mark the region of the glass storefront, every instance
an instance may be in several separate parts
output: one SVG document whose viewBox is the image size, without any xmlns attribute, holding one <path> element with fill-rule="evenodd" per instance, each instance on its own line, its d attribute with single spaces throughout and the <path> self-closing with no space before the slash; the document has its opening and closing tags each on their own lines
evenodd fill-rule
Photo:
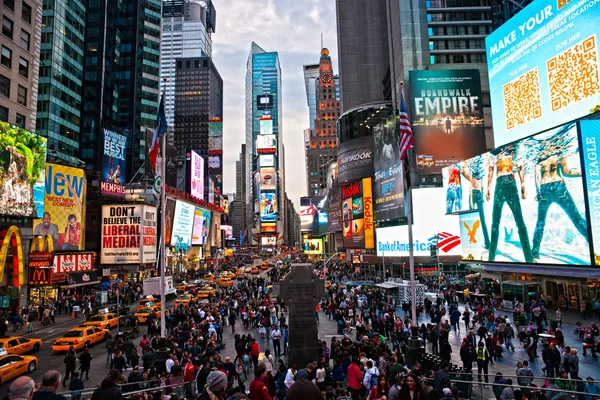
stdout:
<svg viewBox="0 0 600 400">
<path fill-rule="evenodd" d="M 30 287 L 29 292 L 29 303 L 39 303 L 49 301 L 53 301 L 57 299 L 59 290 L 57 286 L 49 285 L 51 286 L 44 286 Z"/>
</svg>

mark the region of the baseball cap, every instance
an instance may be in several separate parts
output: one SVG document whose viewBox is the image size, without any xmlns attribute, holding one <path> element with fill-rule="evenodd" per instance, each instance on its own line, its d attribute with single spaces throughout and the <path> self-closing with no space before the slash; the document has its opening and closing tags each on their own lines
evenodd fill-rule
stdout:
<svg viewBox="0 0 600 400">
<path fill-rule="evenodd" d="M 452 392 L 450 388 L 444 388 L 443 390 L 443 394 L 447 396 L 452 396 Z"/>
</svg>

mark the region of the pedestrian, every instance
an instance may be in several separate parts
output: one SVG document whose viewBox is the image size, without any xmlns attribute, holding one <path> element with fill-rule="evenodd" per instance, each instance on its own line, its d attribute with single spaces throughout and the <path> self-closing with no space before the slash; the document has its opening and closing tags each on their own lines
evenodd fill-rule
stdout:
<svg viewBox="0 0 600 400">
<path fill-rule="evenodd" d="M 496 400 L 500 400 L 501 399 L 501 395 L 504 389 L 504 385 L 506 384 L 506 380 L 503 376 L 501 372 L 497 372 L 495 376 L 495 378 L 492 384 L 492 387 Z"/>
<path fill-rule="evenodd" d="M 558 309 L 557 307 L 556 314 L 557 325 L 562 328 L 562 312 L 559 307 Z"/>
<path fill-rule="evenodd" d="M 266 367 L 262 366 L 256 366 L 254 370 L 255 378 L 250 385 L 250 389 L 249 396 L 250 400 L 270 400 L 272 399 L 269 394 L 268 389 L 265 383 L 266 375 Z"/>
<path fill-rule="evenodd" d="M 77 359 L 75 351 L 73 346 L 71 345 L 63 361 L 65 365 L 65 376 L 63 382 L 63 387 L 66 387 L 66 382 L 75 372 Z"/>
<path fill-rule="evenodd" d="M 60 386 L 61 380 L 61 375 L 58 371 L 54 370 L 47 370 L 42 377 L 40 388 L 33 394 L 32 400 L 67 400 L 66 397 L 57 393 Z"/>
<path fill-rule="evenodd" d="M 91 400 L 122 400 L 122 390 L 119 385 L 124 382 L 123 381 L 121 372 L 117 369 L 111 369 L 108 374 L 103 380 L 98 388 L 94 392 L 92 395 Z"/>
<path fill-rule="evenodd" d="M 517 374 L 518 378 L 517 379 L 519 386 L 524 387 L 528 387 L 533 382 L 534 378 L 534 374 L 530 367 L 529 368 L 529 363 L 526 359 L 522 363 L 522 367 L 518 369 Z"/>
<path fill-rule="evenodd" d="M 69 385 L 69 389 L 71 392 L 71 399 L 74 400 L 79 400 L 81 399 L 82 391 L 84 388 L 84 384 L 82 380 L 81 381 L 80 376 L 78 372 L 74 372 L 71 381 Z"/>
<path fill-rule="evenodd" d="M 89 372 L 91 368 L 91 361 L 93 357 L 90 352 L 89 348 L 85 348 L 83 352 L 79 357 L 81 374 L 81 377 L 83 380 L 83 376 L 85 372 L 85 380 L 89 380 Z"/>
<path fill-rule="evenodd" d="M 126 361 L 123 355 L 122 351 L 118 351 L 115 356 L 113 363 L 114 369 L 118 370 L 122 375 L 123 370 L 126 369 L 127 365 Z"/>
<path fill-rule="evenodd" d="M 280 357 L 281 353 L 281 348 L 280 344 L 281 332 L 278 327 L 278 326 L 275 325 L 273 330 L 271 333 L 272 340 L 273 342 L 274 352 L 276 357 Z"/>
<path fill-rule="evenodd" d="M 471 344 L 466 337 L 464 338 L 460 350 L 460 357 L 463 364 L 463 369 L 466 371 L 472 371 L 472 365 L 475 358 L 475 352 Z"/>
<path fill-rule="evenodd" d="M 481 375 L 482 371 L 483 371 L 486 384 L 484 387 L 488 387 L 487 383 L 489 383 L 488 376 L 488 367 L 490 359 L 489 353 L 485 348 L 483 342 L 479 342 L 477 351 L 476 352 L 476 359 L 478 370 L 478 380 L 481 384 L 482 380 Z"/>
<path fill-rule="evenodd" d="M 112 360 L 114 356 L 114 351 L 116 344 L 112 337 L 113 336 L 109 333 L 105 344 L 106 352 L 106 365 L 111 365 L 112 367 Z"/>
</svg>

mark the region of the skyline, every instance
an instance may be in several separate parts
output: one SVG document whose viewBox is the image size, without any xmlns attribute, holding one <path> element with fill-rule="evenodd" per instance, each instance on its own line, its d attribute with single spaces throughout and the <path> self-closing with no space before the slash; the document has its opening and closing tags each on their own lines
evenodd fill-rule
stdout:
<svg viewBox="0 0 600 400">
<path fill-rule="evenodd" d="M 216 32 L 213 36 L 213 60 L 224 80 L 223 145 L 224 150 L 223 159 L 224 193 L 235 192 L 235 163 L 245 136 L 245 108 L 244 104 L 246 64 L 252 40 L 268 52 L 278 52 L 282 71 L 283 108 L 282 113 L 286 176 L 286 193 L 298 209 L 300 197 L 307 195 L 306 190 L 304 139 L 304 129 L 309 127 L 308 110 L 302 65 L 319 63 L 321 47 L 321 33 L 323 33 L 323 46 L 329 49 L 335 73 L 338 74 L 335 2 L 331 0 L 324 2 L 310 0 L 300 3 L 289 0 L 227 0 L 218 2 L 219 18 Z M 240 25 L 245 16 L 254 14 L 262 5 L 264 12 L 261 25 L 255 17 L 248 24 Z"/>
</svg>

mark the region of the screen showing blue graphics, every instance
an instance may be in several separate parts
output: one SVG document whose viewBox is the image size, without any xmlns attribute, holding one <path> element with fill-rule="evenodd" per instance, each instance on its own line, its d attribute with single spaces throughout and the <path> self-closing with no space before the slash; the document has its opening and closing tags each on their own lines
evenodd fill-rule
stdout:
<svg viewBox="0 0 600 400">
<path fill-rule="evenodd" d="M 500 146 L 599 110 L 600 83 L 599 74 L 600 66 L 598 56 L 598 34 L 600 30 L 600 2 L 593 0 L 566 1 L 562 0 L 536 0 L 486 38 L 486 45 L 495 145 Z"/>
<path fill-rule="evenodd" d="M 194 205 L 177 200 L 175 210 L 172 231 L 171 245 L 177 250 L 187 250 L 191 244 L 191 240 L 195 210 L 195 206 Z"/>
<path fill-rule="evenodd" d="M 600 147 L 600 121 L 594 120 L 580 121 L 580 128 L 581 142 L 583 147 L 581 152 L 584 165 L 583 166 L 586 183 L 587 194 L 589 210 L 593 249 L 594 254 L 593 261 L 595 265 L 600 265 L 600 167 L 599 163 Z"/>
<path fill-rule="evenodd" d="M 101 192 L 105 195 L 110 195 L 118 197 L 124 197 L 125 193 L 126 161 L 126 156 L 127 136 L 119 134 L 108 129 L 104 129 L 103 153 L 102 166 L 102 173 Z"/>
<path fill-rule="evenodd" d="M 260 212 L 261 222 L 275 222 L 277 213 L 277 199 L 276 192 L 266 192 L 262 191 L 260 195 Z"/>
<path fill-rule="evenodd" d="M 462 246 L 462 251 L 461 258 L 464 260 L 469 260 L 484 261 L 485 259 L 487 250 L 485 246 L 486 240 L 484 236 L 484 229 L 481 228 L 482 219 L 478 212 L 471 212 L 460 215 L 460 234 Z"/>
<path fill-rule="evenodd" d="M 590 265 L 590 252 L 577 127 L 576 123 L 569 123 L 511 144 L 503 146 L 484 154 L 451 166 L 442 171 L 447 213 L 475 212 L 478 218 L 468 217 L 461 222 L 461 230 L 467 230 L 467 247 L 462 256 L 472 254 L 475 259 L 486 261 L 579 265 Z"/>
</svg>

